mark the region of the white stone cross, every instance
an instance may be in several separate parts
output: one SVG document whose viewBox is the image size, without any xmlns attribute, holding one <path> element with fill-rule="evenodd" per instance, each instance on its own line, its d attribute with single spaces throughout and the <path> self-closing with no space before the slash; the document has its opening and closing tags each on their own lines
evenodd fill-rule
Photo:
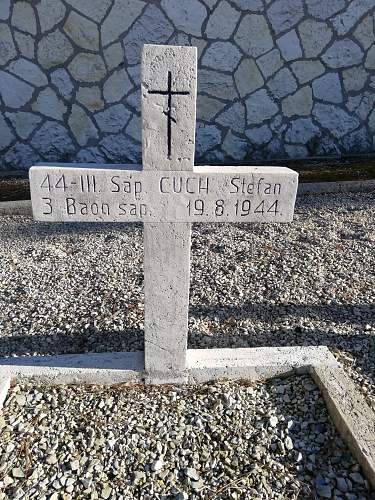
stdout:
<svg viewBox="0 0 375 500">
<path fill-rule="evenodd" d="M 131 222 L 140 221 L 144 223 L 145 329 L 145 372 L 147 380 L 154 383 L 181 382 L 187 379 L 186 366 L 190 270 L 191 222 L 287 222 L 292 221 L 299 175 L 290 169 L 279 167 L 236 167 L 194 166 L 197 65 L 196 47 L 144 45 L 142 62 L 142 125 L 143 165 L 102 165 L 62 164 L 33 166 L 29 172 L 34 219 L 42 221 L 87 222 Z"/>
</svg>

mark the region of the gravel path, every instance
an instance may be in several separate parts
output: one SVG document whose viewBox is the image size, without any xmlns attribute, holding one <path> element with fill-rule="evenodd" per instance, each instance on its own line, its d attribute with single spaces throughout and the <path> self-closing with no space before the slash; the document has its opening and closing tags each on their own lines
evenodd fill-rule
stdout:
<svg viewBox="0 0 375 500">
<path fill-rule="evenodd" d="M 192 245 L 192 270 L 189 333 L 189 347 L 293 345 L 329 345 L 346 366 L 371 404 L 375 402 L 375 193 L 357 193 L 351 194 L 308 196 L 298 199 L 294 223 L 281 225 L 199 225 L 194 227 Z M 0 229 L 0 356 L 143 349 L 143 310 L 142 225 L 70 225 L 36 223 L 25 217 L 2 217 Z"/>
<path fill-rule="evenodd" d="M 117 386 L 111 388 L 99 387 L 34 387 L 30 385 L 18 385 L 13 388 L 0 416 L 0 499 L 125 499 L 193 500 L 198 499 L 298 499 L 328 498 L 355 500 L 373 498 L 358 466 L 333 427 L 318 389 L 308 376 L 272 380 L 266 384 L 222 383 L 208 384 L 197 387 L 176 387 L 153 388 Z"/>
</svg>

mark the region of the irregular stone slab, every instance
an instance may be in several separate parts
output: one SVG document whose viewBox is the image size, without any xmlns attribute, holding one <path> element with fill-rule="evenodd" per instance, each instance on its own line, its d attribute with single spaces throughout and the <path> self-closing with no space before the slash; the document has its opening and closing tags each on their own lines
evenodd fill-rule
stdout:
<svg viewBox="0 0 375 500">
<path fill-rule="evenodd" d="M 347 92 L 354 91 L 359 91 L 363 89 L 369 77 L 369 75 L 366 71 L 362 66 L 357 66 L 343 71 L 343 80 L 344 86 Z"/>
<path fill-rule="evenodd" d="M 361 22 L 355 30 L 353 34 L 356 40 L 360 43 L 362 47 L 366 50 L 371 47 L 372 44 L 375 43 L 375 39 L 374 14 L 370 14 Z"/>
<path fill-rule="evenodd" d="M 113 162 L 118 163 L 136 163 L 141 161 L 141 145 L 132 141 L 127 135 L 119 133 L 115 133 L 117 134 L 107 136 L 100 141 L 100 145 L 107 158 Z"/>
<path fill-rule="evenodd" d="M 276 104 L 269 95 L 265 89 L 261 89 L 252 94 L 246 101 L 247 115 L 247 120 L 248 124 L 260 124 L 266 120 L 271 118 L 277 114 L 279 110 L 278 106 Z"/>
<path fill-rule="evenodd" d="M 163 44 L 170 38 L 174 31 L 174 27 L 161 10 L 154 5 L 150 5 L 145 10 L 140 18 L 133 25 L 124 39 L 123 43 L 125 51 L 126 58 L 129 64 L 139 64 L 141 60 L 141 53 L 143 45 L 148 43 Z"/>
<path fill-rule="evenodd" d="M 106 159 L 103 153 L 96 147 L 90 147 L 88 148 L 82 149 L 77 153 L 76 158 L 78 162 L 87 163 L 106 163 Z"/>
<path fill-rule="evenodd" d="M 106 68 L 103 60 L 101 56 L 96 54 L 86 53 L 79 53 L 73 60 L 69 65 L 68 69 L 71 74 L 76 81 L 91 83 L 100 81 L 106 74 Z"/>
<path fill-rule="evenodd" d="M 8 20 L 8 19 L 10 15 L 10 0 L 3 0 L 0 4 L 0 20 Z"/>
<path fill-rule="evenodd" d="M 35 57 L 35 43 L 34 38 L 30 35 L 16 31 L 14 35 L 15 40 L 21 55 L 29 59 L 34 59 Z"/>
<path fill-rule="evenodd" d="M 351 154 L 355 153 L 359 154 L 367 152 L 372 146 L 372 142 L 369 137 L 366 128 L 362 126 L 362 128 L 351 133 L 342 138 L 341 144 L 345 151 Z"/>
<path fill-rule="evenodd" d="M 76 163 L 63 166 L 41 166 L 33 167 L 30 172 L 31 190 L 34 218 L 43 221 L 79 221 L 83 222 L 106 221 L 139 221 L 156 223 L 175 222 L 284 222 L 292 220 L 297 188 L 298 174 L 284 167 L 200 167 L 196 167 L 191 171 L 174 171 L 140 170 L 140 166 L 125 165 L 121 167 L 111 168 L 81 167 L 77 169 Z M 203 201 L 204 209 L 195 203 L 197 196 Z M 98 210 L 94 207 L 90 208 L 94 203 L 98 205 Z M 80 203 L 88 205 L 87 211 Z"/>
<path fill-rule="evenodd" d="M 340 138 L 358 127 L 360 123 L 358 119 L 352 115 L 350 115 L 337 106 L 319 103 L 316 103 L 313 109 L 313 114 L 317 120 L 322 126 L 330 131 L 336 138 Z"/>
<path fill-rule="evenodd" d="M 212 121 L 217 115 L 227 104 L 227 103 L 217 99 L 209 97 L 205 95 L 197 95 L 197 120 Z"/>
<path fill-rule="evenodd" d="M 58 30 L 57 30 L 42 38 L 38 45 L 38 60 L 41 66 L 46 69 L 49 69 L 56 66 L 63 66 L 64 62 L 73 54 L 73 48 L 70 42 L 66 36 Z"/>
<path fill-rule="evenodd" d="M 212 96 L 220 98 L 229 101 L 238 98 L 238 96 L 232 75 L 222 74 L 212 70 L 201 70 L 199 74 L 199 79 L 198 83 L 199 89 L 199 93 L 206 93 Z"/>
<path fill-rule="evenodd" d="M 332 19 L 332 23 L 338 34 L 338 35 L 342 36 L 348 33 L 352 28 L 360 19 L 365 13 L 374 7 L 373 0 L 352 0 L 348 5 L 344 12 L 340 13 L 336 17 Z"/>
<path fill-rule="evenodd" d="M 304 15 L 303 8 L 302 0 L 277 0 L 273 1 L 267 11 L 267 15 L 276 34 L 280 33 L 293 27 L 302 19 Z"/>
<path fill-rule="evenodd" d="M 251 93 L 260 88 L 264 85 L 264 80 L 262 75 L 257 65 L 253 59 L 245 58 L 241 62 L 238 68 L 235 73 L 235 80 L 239 94 L 243 97 Z M 198 111 L 199 113 L 199 106 Z"/>
<path fill-rule="evenodd" d="M 34 10 L 32 6 L 29 2 L 23 1 L 19 1 L 14 3 L 12 17 L 11 21 L 13 26 L 23 31 L 31 34 L 36 36 L 37 30 L 35 15 Z"/>
<path fill-rule="evenodd" d="M 361 120 L 366 121 L 375 104 L 375 94 L 371 92 L 366 92 L 361 95 L 353 96 L 349 97 L 346 105 L 347 109 L 355 113 Z"/>
<path fill-rule="evenodd" d="M 309 86 L 305 86 L 296 91 L 293 95 L 286 97 L 282 102 L 282 111 L 285 116 L 290 117 L 295 115 L 300 116 L 309 116 L 311 112 L 313 105 L 313 101 L 311 88 Z"/>
<path fill-rule="evenodd" d="M 128 135 L 140 143 L 141 141 L 141 118 L 138 114 L 133 114 L 125 130 Z"/>
<path fill-rule="evenodd" d="M 85 49 L 99 51 L 99 30 L 96 24 L 93 22 L 73 11 L 71 11 L 64 25 L 64 31 L 76 45 Z"/>
<path fill-rule="evenodd" d="M 104 99 L 108 103 L 114 103 L 122 100 L 126 94 L 130 92 L 133 86 L 130 80 L 128 75 L 124 69 L 121 69 L 114 72 L 106 81 L 104 85 L 103 92 Z"/>
<path fill-rule="evenodd" d="M 39 93 L 38 97 L 32 105 L 33 111 L 38 112 L 48 117 L 58 120 L 62 121 L 64 113 L 68 110 L 64 103 L 60 100 L 55 92 L 51 88 L 47 88 Z"/>
<path fill-rule="evenodd" d="M 108 71 L 110 71 L 118 67 L 123 63 L 124 59 L 124 51 L 121 43 L 115 43 L 104 49 L 104 57 L 107 65 Z"/>
<path fill-rule="evenodd" d="M 306 2 L 309 14 L 318 19 L 324 20 L 328 19 L 341 10 L 346 6 L 345 0 L 305 0 Z"/>
<path fill-rule="evenodd" d="M 332 39 L 333 33 L 330 27 L 325 23 L 316 21 L 312 19 L 308 19 L 299 24 L 298 30 L 306 58 L 311 58 L 319 56 Z"/>
<path fill-rule="evenodd" d="M 249 146 L 246 140 L 234 134 L 229 130 L 226 135 L 222 145 L 222 148 L 224 152 L 233 159 L 240 161 L 244 160 L 247 154 L 250 150 Z"/>
<path fill-rule="evenodd" d="M 252 143 L 259 146 L 266 144 L 272 139 L 272 132 L 268 126 L 264 125 L 260 127 L 254 127 L 250 129 L 246 130 L 245 134 Z"/>
<path fill-rule="evenodd" d="M 285 61 L 291 61 L 302 57 L 302 51 L 299 39 L 295 30 L 291 30 L 276 40 L 278 46 Z"/>
<path fill-rule="evenodd" d="M 303 84 L 308 82 L 321 75 L 326 71 L 323 65 L 318 59 L 314 61 L 297 61 L 291 64 L 293 73 L 294 73 L 300 83 Z"/>
<path fill-rule="evenodd" d="M 202 61 L 202 65 L 221 71 L 234 71 L 242 57 L 241 53 L 237 47 L 233 43 L 229 42 L 219 42 L 221 41 L 212 43 L 205 52 Z"/>
<path fill-rule="evenodd" d="M 280 55 L 280 51 L 276 48 L 265 54 L 257 59 L 257 64 L 261 71 L 263 75 L 266 79 L 277 72 L 285 64 L 282 60 Z"/>
<path fill-rule="evenodd" d="M 80 146 L 85 146 L 90 139 L 98 139 L 98 132 L 94 124 L 82 107 L 75 104 L 73 104 L 71 113 L 69 117 L 68 122 L 70 128 L 72 132 Z"/>
<path fill-rule="evenodd" d="M 206 27 L 205 33 L 208 38 L 218 39 L 216 38 L 225 39 L 229 39 L 232 35 L 239 19 L 241 15 L 239 11 L 234 8 L 225 0 L 222 0 L 218 5 L 209 17 Z"/>
<path fill-rule="evenodd" d="M 28 145 L 21 143 L 16 143 L 9 149 L 4 158 L 5 165 L 12 168 L 28 170 L 31 166 L 36 164 L 41 160 L 40 156 Z"/>
<path fill-rule="evenodd" d="M 366 60 L 365 63 L 365 67 L 370 70 L 375 70 L 375 45 L 371 47 L 367 54 Z"/>
<path fill-rule="evenodd" d="M 309 154 L 309 150 L 304 146 L 298 145 L 290 145 L 286 144 L 284 147 L 286 152 L 289 157 L 293 159 L 300 158 L 305 158 L 310 155 Z"/>
<path fill-rule="evenodd" d="M 50 30 L 54 27 L 61 21 L 64 19 L 66 11 L 64 4 L 59 0 L 41 0 L 39 4 L 36 6 L 40 23 L 42 33 Z"/>
<path fill-rule="evenodd" d="M 80 87 L 76 95 L 77 102 L 78 101 L 91 112 L 95 112 L 100 110 L 104 108 L 104 102 L 102 98 L 101 91 L 99 87 Z"/>
<path fill-rule="evenodd" d="M 190 0 L 188 4 L 179 0 L 161 0 L 161 6 L 167 16 L 172 22 L 176 28 L 176 29 L 195 36 L 200 37 L 202 36 L 202 26 L 207 16 L 207 8 L 198 0 Z"/>
<path fill-rule="evenodd" d="M 267 85 L 272 94 L 278 99 L 280 99 L 294 92 L 297 88 L 297 83 L 295 78 L 289 68 L 283 68 L 271 79 L 269 80 Z"/>
<path fill-rule="evenodd" d="M 233 130 L 239 133 L 243 133 L 246 125 L 246 112 L 245 107 L 242 102 L 236 102 L 226 110 L 218 115 L 215 121 L 220 124 Z"/>
<path fill-rule="evenodd" d="M 295 120 L 291 122 L 285 135 L 285 140 L 290 143 L 301 144 L 305 144 L 312 140 L 320 137 L 321 133 L 320 129 L 312 122 L 311 118 L 301 118 Z"/>
<path fill-rule="evenodd" d="M 51 161 L 55 161 L 61 158 L 71 154 L 75 151 L 75 148 L 72 140 L 66 128 L 57 122 L 48 120 L 42 126 L 35 134 L 31 140 L 31 145 L 47 159 Z"/>
<path fill-rule="evenodd" d="M 48 80 L 46 76 L 42 70 L 35 64 L 23 58 L 19 58 L 8 65 L 7 70 L 17 76 L 18 76 L 27 82 L 37 87 L 42 87 L 48 85 Z"/>
<path fill-rule="evenodd" d="M 111 4 L 111 0 L 66 0 L 67 3 L 72 6 L 77 10 L 81 12 L 88 17 L 99 23 L 103 20 Z"/>
<path fill-rule="evenodd" d="M 6 113 L 7 118 L 9 118 L 18 135 L 23 139 L 26 140 L 31 134 L 35 129 L 42 119 L 41 117 L 32 113 L 28 112 L 19 111 L 12 113 Z"/>
<path fill-rule="evenodd" d="M 30 101 L 33 95 L 34 89 L 28 84 L 24 82 L 12 75 L 3 71 L 0 71 L 0 95 L 3 100 L 5 105 L 12 108 L 20 108 L 26 104 Z"/>
<path fill-rule="evenodd" d="M 10 128 L 7 124 L 3 116 L 0 113 L 0 150 L 2 150 L 8 147 L 12 142 L 15 138 L 15 137 Z"/>
<path fill-rule="evenodd" d="M 113 133 L 123 130 L 129 121 L 131 116 L 131 112 L 122 104 L 118 104 L 109 107 L 103 111 L 95 114 L 95 119 L 99 127 L 102 132 Z"/>
<path fill-rule="evenodd" d="M 112 8 L 109 14 L 101 25 L 101 33 L 103 46 L 106 46 L 115 41 L 130 28 L 134 22 L 141 13 L 146 4 L 140 0 L 115 0 Z"/>
<path fill-rule="evenodd" d="M 52 84 L 56 86 L 59 92 L 63 98 L 67 100 L 71 98 L 73 93 L 74 87 L 70 76 L 64 68 L 60 68 L 51 73 L 51 76 L 50 76 Z"/>
<path fill-rule="evenodd" d="M 264 10 L 264 6 L 262 2 L 262 0 L 232 0 L 232 2 L 235 6 L 244 11 L 257 12 L 263 12 Z"/>
<path fill-rule="evenodd" d="M 216 126 L 212 125 L 207 125 L 199 124 L 196 131 L 196 153 L 198 158 L 203 156 L 206 152 L 221 144 L 222 139 L 220 130 Z"/>
<path fill-rule="evenodd" d="M 313 91 L 315 97 L 326 102 L 339 103 L 343 102 L 343 99 L 341 83 L 338 73 L 328 73 L 313 81 L 312 85 Z"/>
<path fill-rule="evenodd" d="M 337 69 L 338 68 L 343 68 L 359 64 L 362 62 L 364 54 L 361 48 L 356 43 L 349 39 L 345 39 L 343 40 L 338 40 L 333 43 L 323 55 L 322 59 L 328 67 Z"/>
<path fill-rule="evenodd" d="M 17 55 L 16 49 L 14 43 L 12 34 L 8 26 L 4 23 L 0 23 L 0 65 L 4 65 L 6 64 Z"/>
<path fill-rule="evenodd" d="M 239 27 L 235 35 L 235 41 L 248 56 L 257 57 L 272 49 L 273 45 L 273 39 L 268 25 L 265 19 L 262 15 L 257 15 L 247 15 L 243 18 Z"/>
</svg>

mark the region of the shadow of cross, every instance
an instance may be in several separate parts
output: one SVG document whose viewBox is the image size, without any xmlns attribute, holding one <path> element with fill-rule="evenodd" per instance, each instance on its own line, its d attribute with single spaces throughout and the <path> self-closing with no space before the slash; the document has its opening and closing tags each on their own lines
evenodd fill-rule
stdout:
<svg viewBox="0 0 375 500">
<path fill-rule="evenodd" d="M 142 165 L 100 165 L 62 164 L 33 166 L 29 172 L 34 219 L 43 221 L 84 222 L 144 222 L 145 340 L 144 367 L 146 380 L 153 383 L 175 383 L 187 380 L 187 344 L 190 265 L 191 222 L 287 222 L 292 221 L 298 181 L 298 174 L 283 167 L 258 167 L 194 166 L 196 105 L 197 61 L 196 48 L 167 46 L 144 45 L 142 60 Z"/>
</svg>

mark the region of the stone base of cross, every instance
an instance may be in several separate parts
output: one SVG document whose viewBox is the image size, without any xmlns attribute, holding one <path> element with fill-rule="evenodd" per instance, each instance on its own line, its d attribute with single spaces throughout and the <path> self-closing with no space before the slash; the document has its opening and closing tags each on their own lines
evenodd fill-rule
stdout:
<svg viewBox="0 0 375 500">
<path fill-rule="evenodd" d="M 196 49 L 191 47 L 144 45 L 142 64 L 142 126 L 143 160 L 142 166 L 133 165 L 95 166 L 71 164 L 41 165 L 30 169 L 30 182 L 34 219 L 47 222 L 144 222 L 145 334 L 144 369 L 146 381 L 152 383 L 169 383 L 184 382 L 188 379 L 187 365 L 188 308 L 189 302 L 191 222 L 287 222 L 292 221 L 299 175 L 290 169 L 279 167 L 236 167 L 194 166 L 197 63 Z"/>
</svg>

